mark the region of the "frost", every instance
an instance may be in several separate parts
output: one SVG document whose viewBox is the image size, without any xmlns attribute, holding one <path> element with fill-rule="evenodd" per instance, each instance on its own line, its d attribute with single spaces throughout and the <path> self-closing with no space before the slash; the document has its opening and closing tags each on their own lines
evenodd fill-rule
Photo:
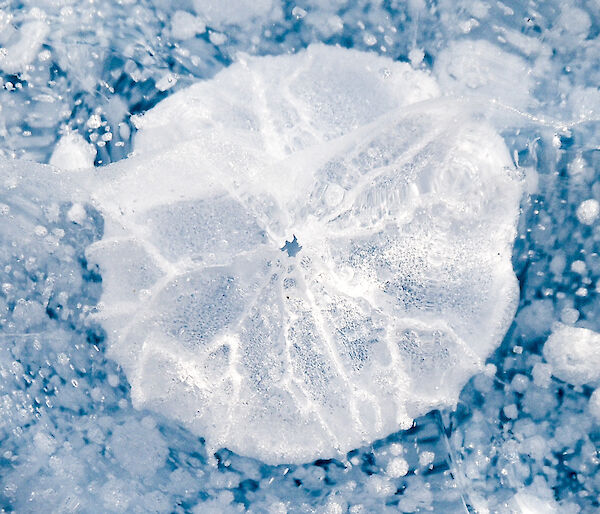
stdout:
<svg viewBox="0 0 600 514">
<path fill-rule="evenodd" d="M 600 388 L 594 391 L 591 396 L 589 402 L 589 406 L 590 412 L 596 419 L 596 420 L 600 421 Z"/>
<path fill-rule="evenodd" d="M 68 219 L 73 223 L 82 224 L 85 219 L 87 215 L 85 209 L 83 205 L 79 203 L 74 203 L 70 209 L 68 210 L 67 215 Z"/>
<path fill-rule="evenodd" d="M 552 497 L 543 498 L 531 493 L 526 487 L 511 499 L 510 505 L 514 512 L 519 512 L 522 514 L 535 514 L 542 512 L 550 514 L 559 512 L 557 504 Z"/>
<path fill-rule="evenodd" d="M 531 92 L 534 85 L 527 63 L 518 56 L 504 51 L 498 47 L 484 40 L 462 40 L 454 42 L 441 52 L 435 64 L 435 72 L 445 92 L 473 98 L 476 94 L 513 107 L 522 107 L 531 102 Z"/>
<path fill-rule="evenodd" d="M 506 513 L 523 511 L 512 499 L 514 494 L 529 511 L 598 512 L 600 484 L 598 453 L 600 410 L 598 384 L 572 386 L 552 376 L 553 367 L 545 361 L 541 351 L 555 321 L 600 332 L 600 269 L 598 217 L 590 226 L 577 219 L 577 207 L 588 199 L 599 200 L 599 5 L 597 0 L 509 2 L 462 0 L 391 2 L 319 0 L 269 3 L 276 11 L 261 10 L 261 2 L 196 2 L 198 6 L 214 4 L 225 13 L 220 26 L 195 11 L 193 1 L 75 2 L 71 0 L 28 0 L 5 3 L 0 12 L 0 51 L 36 43 L 34 38 L 21 38 L 24 25 L 44 20 L 49 30 L 36 53 L 11 52 L 24 65 L 13 74 L 2 70 L 1 156 L 20 160 L 7 172 L 2 161 L 0 300 L 0 435 L 2 460 L 0 510 L 19 512 L 326 512 L 392 512 L 406 511 Z M 105 283 L 121 280 L 114 297 L 134 302 L 153 293 L 137 284 L 156 280 L 157 267 L 139 267 L 139 246 L 115 245 L 111 255 L 125 267 L 113 276 L 87 262 L 83 249 L 103 235 L 105 216 L 88 203 L 89 195 L 60 195 L 61 180 L 77 185 L 88 172 L 53 174 L 27 161 L 48 162 L 66 125 L 96 146 L 98 166 L 123 159 L 132 152 L 137 129 L 132 122 L 161 100 L 235 62 L 249 61 L 245 55 L 295 54 L 315 40 L 366 51 L 365 34 L 378 39 L 368 50 L 438 74 L 443 93 L 455 95 L 481 119 L 491 119 L 526 177 L 526 191 L 512 260 L 521 291 L 518 319 L 484 369 L 462 389 L 459 404 L 417 418 L 411 429 L 353 450 L 341 460 L 320 460 L 300 466 L 270 466 L 225 450 L 207 453 L 203 439 L 180 427 L 176 419 L 132 409 L 130 384 L 121 367 L 106 355 L 106 334 L 89 315 L 102 308 L 99 298 Z M 133 445 L 111 446 L 120 426 L 133 430 L 151 415 L 169 453 L 146 473 L 137 474 L 126 451 L 145 453 L 143 440 L 154 441 L 154 430 L 136 431 Z M 150 139 L 147 153 L 137 144 L 137 163 L 179 148 L 177 139 L 159 135 L 168 143 Z M 405 458 L 412 472 L 394 480 L 384 475 L 392 456 Z M 440 67 L 440 61 L 458 46 L 467 65 Z M 96 171 L 108 188 L 117 174 L 111 166 Z M 276 244 L 286 258 L 295 233 L 288 233 Z M 81 225 L 68 214 L 74 205 L 81 207 Z M 429 451 L 436 456 L 427 467 L 420 464 L 420 457 Z M 343 188 L 326 192 L 333 204 L 343 195 Z M 299 232 L 297 238 L 299 260 L 307 248 Z M 385 64 L 374 71 L 388 77 L 393 70 Z M 494 53 L 476 51 L 482 39 Z M 307 13 L 300 19 L 292 13 L 295 4 Z M 214 33 L 228 39 L 216 49 Z M 496 119 L 498 112 L 512 112 L 511 118 Z M 516 418 L 507 418 L 502 411 L 508 406 Z M 378 482 L 384 495 L 371 492 Z M 487 113 L 492 95 L 493 120 Z M 525 67 L 515 74 L 514 61 Z M 181 111 L 196 110 L 182 102 Z M 85 125 L 94 114 L 95 127 Z M 166 165 L 164 173 L 178 179 Z"/>
<path fill-rule="evenodd" d="M 397 478 L 405 476 L 409 470 L 409 466 L 406 460 L 402 458 L 398 457 L 390 460 L 386 469 L 386 473 L 389 477 L 393 478 Z"/>
<path fill-rule="evenodd" d="M 194 37 L 198 34 L 203 34 L 206 30 L 205 22 L 188 12 L 177 10 L 174 14 L 171 20 L 171 33 L 173 37 L 179 40 L 186 40 Z"/>
<path fill-rule="evenodd" d="M 424 57 L 424 53 L 423 49 L 419 48 L 413 48 L 409 53 L 409 59 L 413 67 L 418 67 L 423 61 Z"/>
<path fill-rule="evenodd" d="M 130 421 L 114 428 L 110 441 L 110 447 L 113 454 L 121 465 L 125 469 L 133 476 L 151 476 L 164 464 L 168 451 L 165 441 L 155 427 L 146 423 L 142 422 Z"/>
<path fill-rule="evenodd" d="M 503 409 L 504 414 L 507 418 L 511 419 L 515 419 L 518 418 L 518 410 L 516 405 L 514 404 L 509 404 L 511 405 L 506 405 Z"/>
<path fill-rule="evenodd" d="M 435 456 L 436 455 L 432 452 L 428 451 L 423 451 L 423 452 L 419 454 L 419 464 L 424 467 L 429 466 L 433 463 Z"/>
<path fill-rule="evenodd" d="M 196 13 L 205 20 L 207 25 L 214 28 L 221 29 L 225 26 L 230 25 L 238 25 L 244 27 L 253 27 L 258 20 L 275 22 L 281 18 L 282 14 L 280 5 L 275 0 L 239 0 L 235 2 L 223 2 L 219 0 L 192 0 Z"/>
<path fill-rule="evenodd" d="M 93 167 L 96 155 L 96 151 L 93 145 L 87 143 L 81 135 L 75 132 L 68 132 L 60 138 L 53 152 L 49 162 L 52 165 L 65 170 L 70 170 Z"/>
<path fill-rule="evenodd" d="M 553 375 L 562 380 L 575 385 L 594 384 L 600 380 L 600 334 L 585 328 L 567 326 L 557 323 L 544 346 L 543 352 L 544 356 L 551 366 Z"/>
<path fill-rule="evenodd" d="M 428 74 L 375 55 L 315 45 L 293 56 L 244 58 L 216 76 L 170 97 L 140 119 L 134 157 L 107 168 L 91 187 L 93 201 L 106 220 L 103 239 L 88 249 L 87 258 L 101 267 L 104 309 L 98 315 L 109 335 L 110 353 L 123 367 L 132 386 L 133 405 L 154 409 L 185 424 L 215 449 L 223 447 L 270 462 L 298 462 L 335 455 L 411 425 L 412 419 L 437 406 L 454 404 L 463 384 L 499 343 L 514 314 L 518 289 L 510 261 L 521 188 L 504 144 L 494 131 L 449 100 L 437 99 L 438 87 Z"/>
<path fill-rule="evenodd" d="M 45 21 L 38 19 L 23 24 L 14 32 L 7 45 L 0 49 L 0 69 L 6 73 L 13 74 L 24 72 L 36 57 L 39 51 L 41 46 L 50 30 Z"/>
<path fill-rule="evenodd" d="M 595 222 L 598 217 L 600 213 L 600 204 L 597 200 L 593 199 L 589 199 L 582 202 L 577 209 L 576 214 L 578 220 L 582 223 L 586 225 L 591 225 Z"/>
</svg>

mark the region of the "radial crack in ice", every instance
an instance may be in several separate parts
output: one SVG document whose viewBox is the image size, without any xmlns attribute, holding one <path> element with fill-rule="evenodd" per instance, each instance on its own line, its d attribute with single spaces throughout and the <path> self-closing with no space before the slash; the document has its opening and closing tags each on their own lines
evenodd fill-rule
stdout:
<svg viewBox="0 0 600 514">
<path fill-rule="evenodd" d="M 103 278 L 103 307 L 99 316 L 109 336 L 110 353 L 123 367 L 131 384 L 134 405 L 153 409 L 182 422 L 214 448 L 222 447 L 272 463 L 300 462 L 337 455 L 411 425 L 413 418 L 435 407 L 454 405 L 462 386 L 500 342 L 514 314 L 518 290 L 510 259 L 522 187 L 501 137 L 450 99 L 444 99 L 429 74 L 373 54 L 317 45 L 295 55 L 242 59 L 214 77 L 171 96 L 142 117 L 133 157 L 97 172 L 89 187 L 105 221 L 104 238 L 87 250 L 88 261 L 98 264 Z"/>
</svg>

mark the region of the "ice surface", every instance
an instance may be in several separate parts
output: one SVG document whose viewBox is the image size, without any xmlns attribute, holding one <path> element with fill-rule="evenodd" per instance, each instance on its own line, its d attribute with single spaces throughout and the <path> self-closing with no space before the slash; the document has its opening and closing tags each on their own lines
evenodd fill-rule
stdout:
<svg viewBox="0 0 600 514">
<path fill-rule="evenodd" d="M 186 40 L 194 37 L 198 34 L 204 33 L 206 29 L 206 24 L 201 19 L 186 11 L 179 10 L 174 13 L 171 22 L 171 34 L 175 39 Z"/>
<path fill-rule="evenodd" d="M 89 262 L 98 264 L 103 278 L 103 310 L 98 314 L 109 336 L 110 353 L 127 373 L 135 406 L 154 409 L 184 423 L 215 448 L 223 447 L 270 462 L 300 462 L 337 455 L 411 425 L 413 418 L 435 407 L 455 404 L 459 390 L 501 340 L 514 314 L 518 292 L 510 260 L 521 190 L 520 181 L 500 136 L 453 101 L 439 98 L 439 88 L 428 74 L 382 57 L 333 47 L 313 46 L 292 56 L 242 59 L 213 78 L 175 94 L 141 118 L 133 157 L 97 173 L 103 179 L 92 187 L 94 204 L 105 217 L 104 237 L 87 251 Z M 295 237 L 300 248 L 295 254 L 281 249 Z"/>
<path fill-rule="evenodd" d="M 525 508 L 584 514 L 600 511 L 600 395 L 594 385 L 575 386 L 554 376 L 542 350 L 555 321 L 600 333 L 600 229 L 594 208 L 577 210 L 599 201 L 600 6 L 596 0 L 548 0 L 516 1 L 445 0 L 404 2 L 309 0 L 301 3 L 273 2 L 282 11 L 256 15 L 248 5 L 216 28 L 194 9 L 192 1 L 156 0 L 78 3 L 72 0 L 8 0 L 0 12 L 0 46 L 8 50 L 21 40 L 24 50 L 37 39 L 21 39 L 25 24 L 42 21 L 50 28 L 36 51 L 24 52 L 21 69 L 2 73 L 0 85 L 0 155 L 48 162 L 67 126 L 96 149 L 99 166 L 125 158 L 132 151 L 138 117 L 162 99 L 237 62 L 240 52 L 256 55 L 294 54 L 314 41 L 364 50 L 438 74 L 437 81 L 479 112 L 495 103 L 494 125 L 526 177 L 528 197 L 524 199 L 512 260 L 521 292 L 517 318 L 486 367 L 465 385 L 457 405 L 416 419 L 414 427 L 349 452 L 342 460 L 319 460 L 301 465 L 273 466 L 223 450 L 208 455 L 203 440 L 157 412 L 132 409 L 128 378 L 108 355 L 104 331 L 88 315 L 96 311 L 105 275 L 87 264 L 83 249 L 103 234 L 103 217 L 82 198 L 61 197 L 59 175 L 22 161 L 9 172 L 0 161 L 0 448 L 0 509 L 9 512 L 352 512 L 483 512 L 511 514 Z M 126 246 L 114 255 L 132 272 L 132 282 L 150 280 L 156 268 L 134 274 L 139 248 Z M 408 474 L 395 479 L 386 472 L 397 457 L 408 461 Z M 448 68 L 438 62 L 450 52 L 459 66 Z M 511 111 L 515 116 L 502 118 L 498 113 Z M 278 246 L 294 237 L 287 233 Z"/>
</svg>

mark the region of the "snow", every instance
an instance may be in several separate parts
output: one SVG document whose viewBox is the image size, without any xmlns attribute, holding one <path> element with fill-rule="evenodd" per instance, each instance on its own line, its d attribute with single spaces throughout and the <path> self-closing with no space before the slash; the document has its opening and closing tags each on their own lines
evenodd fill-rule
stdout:
<svg viewBox="0 0 600 514">
<path fill-rule="evenodd" d="M 391 460 L 388 464 L 386 470 L 387 475 L 393 478 L 397 478 L 405 476 L 409 470 L 409 466 L 406 460 L 398 457 Z"/>
<path fill-rule="evenodd" d="M 109 334 L 110 354 L 126 369 L 135 406 L 154 409 L 184 423 L 215 449 L 222 446 L 272 463 L 299 462 L 338 455 L 411 424 L 414 418 L 439 405 L 453 405 L 461 388 L 500 341 L 512 317 L 518 292 L 509 259 L 522 187 L 501 141 L 489 126 L 472 121 L 469 113 L 450 101 L 426 101 L 438 95 L 437 85 L 426 73 L 375 55 L 314 45 L 292 57 L 245 58 L 210 80 L 183 90 L 147 113 L 139 122 L 134 157 L 108 168 L 113 181 L 92 187 L 94 204 L 105 215 L 105 237 L 86 252 L 90 262 L 99 264 L 103 280 L 103 308 L 97 316 Z M 300 251 L 281 251 L 295 236 Z"/>
<path fill-rule="evenodd" d="M 233 2 L 223 2 L 219 0 L 193 0 L 193 6 L 198 16 L 205 20 L 207 25 L 217 29 L 221 29 L 228 25 L 239 25 L 245 27 L 249 27 L 258 22 L 274 22 L 281 18 L 282 14 L 282 8 L 278 3 L 273 0 L 240 0 Z"/>
</svg>

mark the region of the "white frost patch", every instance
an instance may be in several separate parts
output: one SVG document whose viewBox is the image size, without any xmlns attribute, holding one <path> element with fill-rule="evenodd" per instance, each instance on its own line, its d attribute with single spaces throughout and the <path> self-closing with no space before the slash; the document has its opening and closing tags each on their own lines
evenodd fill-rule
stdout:
<svg viewBox="0 0 600 514">
<path fill-rule="evenodd" d="M 168 452 L 167 444 L 161 434 L 149 420 L 151 418 L 145 418 L 142 422 L 134 421 L 128 421 L 114 428 L 109 445 L 111 451 L 121 465 L 125 469 L 133 476 L 139 477 L 152 476 L 164 465 Z"/>
<path fill-rule="evenodd" d="M 420 66 L 423 61 L 424 57 L 424 50 L 421 48 L 412 48 L 410 51 L 408 56 L 412 66 L 416 68 Z"/>
<path fill-rule="evenodd" d="M 472 97 L 478 95 L 486 99 L 492 99 L 500 103 L 513 107 L 523 107 L 529 103 L 531 97 L 530 92 L 534 86 L 534 80 L 530 72 L 530 68 L 523 59 L 515 55 L 504 51 L 498 47 L 484 40 L 463 40 L 452 42 L 446 49 L 441 52 L 436 61 L 434 71 L 445 94 L 449 94 Z"/>
<path fill-rule="evenodd" d="M 558 24 L 561 29 L 583 40 L 586 38 L 592 25 L 592 20 L 587 12 L 579 8 L 570 5 L 565 7 L 558 19 Z"/>
<path fill-rule="evenodd" d="M 89 168 L 93 167 L 97 151 L 93 145 L 87 142 L 79 133 L 70 131 L 61 137 L 52 154 L 49 163 L 54 166 L 66 170 Z"/>
<path fill-rule="evenodd" d="M 215 76 L 163 101 L 139 120 L 134 157 L 103 169 L 89 189 L 105 220 L 104 238 L 88 249 L 88 259 L 102 268 L 104 310 L 98 315 L 109 335 L 110 353 L 123 367 L 131 384 L 134 406 L 152 408 L 185 424 L 215 449 L 223 447 L 273 463 L 298 462 L 337 455 L 412 424 L 412 419 L 435 407 L 455 404 L 463 385 L 500 342 L 514 314 L 518 290 L 510 259 L 522 187 L 502 139 L 487 125 L 477 122 L 458 104 L 439 98 L 438 86 L 427 73 L 373 54 L 315 45 L 295 55 L 244 59 Z"/>
<path fill-rule="evenodd" d="M 42 453 L 50 455 L 56 450 L 57 444 L 56 440 L 50 435 L 39 430 L 33 437 L 34 443 L 37 449 Z"/>
<path fill-rule="evenodd" d="M 84 206 L 80 203 L 75 202 L 72 206 L 67 213 L 67 217 L 71 222 L 79 224 L 83 223 L 87 216 Z"/>
<path fill-rule="evenodd" d="M 10 40 L 6 46 L 0 48 L 0 69 L 6 73 L 10 73 L 15 74 L 24 72 L 27 66 L 33 62 L 37 55 L 41 46 L 49 32 L 49 25 L 44 21 L 40 19 L 23 23 Z"/>
<path fill-rule="evenodd" d="M 405 459 L 400 457 L 397 457 L 390 460 L 386 468 L 386 473 L 389 477 L 394 478 L 399 478 L 404 476 L 408 473 L 409 469 L 408 463 Z"/>
<path fill-rule="evenodd" d="M 518 417 L 518 409 L 517 407 L 514 403 L 509 405 L 504 406 L 503 411 L 504 415 L 509 419 L 517 419 Z"/>
<path fill-rule="evenodd" d="M 590 412 L 599 423 L 600 421 L 600 388 L 597 388 L 592 394 L 589 401 L 589 406 Z"/>
<path fill-rule="evenodd" d="M 181 40 L 186 40 L 195 37 L 196 35 L 204 33 L 206 30 L 206 25 L 201 19 L 185 11 L 177 10 L 174 14 L 171 20 L 171 33 L 174 38 Z"/>
<path fill-rule="evenodd" d="M 600 204 L 597 200 L 593 199 L 589 199 L 582 202 L 577 208 L 576 215 L 580 223 L 587 225 L 592 225 L 597 219 L 600 214 Z"/>
<path fill-rule="evenodd" d="M 600 334 L 588 329 L 569 326 L 557 323 L 553 329 L 552 333 L 544 345 L 543 352 L 545 358 L 552 367 L 552 374 L 562 380 L 574 385 L 594 384 L 600 380 Z"/>
<path fill-rule="evenodd" d="M 553 498 L 541 498 L 525 489 L 524 489 L 513 496 L 512 500 L 509 502 L 513 512 L 521 514 L 538 514 L 542 513 L 549 514 L 558 513 L 559 506 Z"/>
<path fill-rule="evenodd" d="M 430 451 L 424 451 L 419 454 L 419 464 L 424 467 L 429 466 L 433 463 L 435 457 L 435 453 Z"/>
<path fill-rule="evenodd" d="M 224 2 L 221 0 L 193 0 L 194 8 L 196 12 L 206 23 L 211 28 L 221 29 L 229 25 L 236 25 L 242 27 L 251 27 L 258 22 L 261 24 L 268 22 L 275 22 L 282 17 L 281 5 L 273 0 L 239 0 L 235 2 Z"/>
</svg>

